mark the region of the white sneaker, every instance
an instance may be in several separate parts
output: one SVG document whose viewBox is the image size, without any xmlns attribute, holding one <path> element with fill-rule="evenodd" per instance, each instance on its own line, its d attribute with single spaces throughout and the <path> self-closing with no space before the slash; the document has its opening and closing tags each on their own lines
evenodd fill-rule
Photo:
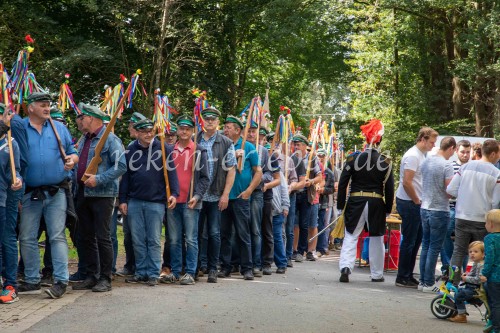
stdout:
<svg viewBox="0 0 500 333">
<path fill-rule="evenodd" d="M 423 289 L 424 284 L 421 282 L 420 282 L 417 288 L 418 291 L 422 291 Z"/>
<path fill-rule="evenodd" d="M 422 289 L 423 292 L 426 293 L 435 293 L 439 292 L 439 288 L 435 286 L 436 285 L 430 286 L 424 285 Z"/>
</svg>

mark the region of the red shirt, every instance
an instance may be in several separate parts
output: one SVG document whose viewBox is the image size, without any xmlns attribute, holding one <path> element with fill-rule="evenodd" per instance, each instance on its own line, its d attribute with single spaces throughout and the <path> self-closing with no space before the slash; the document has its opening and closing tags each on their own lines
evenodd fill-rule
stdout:
<svg viewBox="0 0 500 333">
<path fill-rule="evenodd" d="M 174 147 L 173 156 L 179 184 L 180 190 L 180 194 L 177 199 L 177 203 L 187 203 L 190 190 L 192 173 L 192 166 L 194 150 L 194 142 L 190 140 L 190 143 L 184 148 L 179 147 L 179 143 L 177 142 Z"/>
<path fill-rule="evenodd" d="M 89 134 L 89 133 L 85 134 L 86 139 L 79 156 L 78 168 L 77 173 L 77 181 L 82 185 L 84 184 L 81 180 L 84 175 L 85 172 L 87 167 L 87 163 L 89 152 L 90 147 L 92 139 L 96 137 L 100 132 L 104 126 L 100 126 L 94 133 Z"/>
</svg>

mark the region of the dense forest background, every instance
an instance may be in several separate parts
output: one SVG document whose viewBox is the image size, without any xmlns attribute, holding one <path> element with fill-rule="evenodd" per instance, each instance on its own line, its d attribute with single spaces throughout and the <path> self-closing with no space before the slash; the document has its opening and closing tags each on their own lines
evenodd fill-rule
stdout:
<svg viewBox="0 0 500 333">
<path fill-rule="evenodd" d="M 310 119 L 320 114 L 329 119 L 334 116 L 337 131 L 343 136 L 348 150 L 362 142 L 359 125 L 373 117 L 381 118 L 386 126 L 385 148 L 398 156 L 411 145 L 420 126 L 427 125 L 434 127 L 442 134 L 471 135 L 493 137 L 499 134 L 500 76 L 500 5 L 498 0 L 365 0 L 124 0 L 119 2 L 106 0 L 8 0 L 0 3 L 0 58 L 9 69 L 19 49 L 25 46 L 24 37 L 28 33 L 36 40 L 29 64 L 40 83 L 52 92 L 57 92 L 66 72 L 71 74 L 70 82 L 76 101 L 98 102 L 105 85 L 117 85 L 121 73 L 128 77 L 140 67 L 148 96 L 139 96 L 135 108 L 149 115 L 152 111 L 152 93 L 156 87 L 167 93 L 176 109 L 182 112 L 191 112 L 194 105 L 191 90 L 196 87 L 207 91 L 209 100 L 225 114 L 239 114 L 255 94 L 263 95 L 269 83 L 272 114 L 277 116 L 280 104 L 291 107 L 296 124 L 307 131 Z"/>
</svg>

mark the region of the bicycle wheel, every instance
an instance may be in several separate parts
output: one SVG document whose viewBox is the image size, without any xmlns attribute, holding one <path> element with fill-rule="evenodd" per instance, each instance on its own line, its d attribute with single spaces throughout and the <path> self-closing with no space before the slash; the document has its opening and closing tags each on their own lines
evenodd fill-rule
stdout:
<svg viewBox="0 0 500 333">
<path fill-rule="evenodd" d="M 431 303 L 431 311 L 433 315 L 439 319 L 446 319 L 452 316 L 456 311 L 454 302 L 449 298 L 447 296 L 443 304 L 442 300 L 444 296 L 440 295 L 434 298 Z"/>
</svg>

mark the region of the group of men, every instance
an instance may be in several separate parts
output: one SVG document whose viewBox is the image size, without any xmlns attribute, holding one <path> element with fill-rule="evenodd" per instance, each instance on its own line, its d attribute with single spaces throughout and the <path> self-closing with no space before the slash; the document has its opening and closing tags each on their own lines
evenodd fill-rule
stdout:
<svg viewBox="0 0 500 333">
<path fill-rule="evenodd" d="M 17 294 L 41 294 L 40 258 L 38 244 L 41 231 L 40 224 L 45 226 L 47 251 L 52 267 L 52 282 L 46 292 L 51 298 L 61 298 L 72 280 L 72 290 L 111 291 L 113 274 L 127 275 L 125 282 L 156 286 L 158 282 L 191 285 L 203 274 L 208 274 L 207 282 L 214 283 L 238 270 L 245 280 L 253 280 L 255 276 L 272 275 L 271 264 L 276 264 L 276 273 L 281 274 L 294 265 L 291 261 L 316 260 L 316 251 L 325 254 L 328 250 L 328 234 L 322 235 L 312 242 L 307 241 L 330 219 L 335 188 L 335 174 L 324 150 L 320 149 L 314 154 L 308 153 L 309 140 L 299 133 L 292 140 L 295 151 L 290 157 L 280 145 L 269 151 L 263 146 L 274 134 L 252 122 L 247 126 L 239 117 L 229 116 L 224 121 L 223 131 L 219 130 L 221 113 L 211 106 L 203 110 L 204 130 L 195 135 L 195 122 L 191 116 L 179 116 L 166 133 L 159 133 L 153 121 L 136 112 L 131 116 L 129 130 L 133 140 L 126 148 L 106 124 L 110 117 L 97 107 L 80 103 L 76 124 L 83 136 L 75 143 L 57 111 L 51 115 L 51 100 L 47 93 L 32 93 L 27 100 L 27 116 L 23 119 L 5 112 L 5 124 L 10 124 L 15 159 L 16 181 L 9 177 L 9 158 L 1 154 L 0 161 L 4 170 L 0 208 L 1 267 L 4 280 L 0 303 L 12 303 L 19 299 Z M 116 271 L 116 223 L 112 223 L 118 209 L 124 216 L 124 237 L 127 261 L 123 270 Z M 67 226 L 78 253 L 78 271 L 70 276 L 68 270 L 68 246 L 65 232 Z M 17 284 L 18 262 L 18 241 L 24 269 L 23 283 Z M 162 259 L 161 230 L 165 224 L 165 244 Z M 19 225 L 17 230 L 18 203 L 21 208 Z M 2 126 L 3 134 L 9 127 Z"/>
</svg>

